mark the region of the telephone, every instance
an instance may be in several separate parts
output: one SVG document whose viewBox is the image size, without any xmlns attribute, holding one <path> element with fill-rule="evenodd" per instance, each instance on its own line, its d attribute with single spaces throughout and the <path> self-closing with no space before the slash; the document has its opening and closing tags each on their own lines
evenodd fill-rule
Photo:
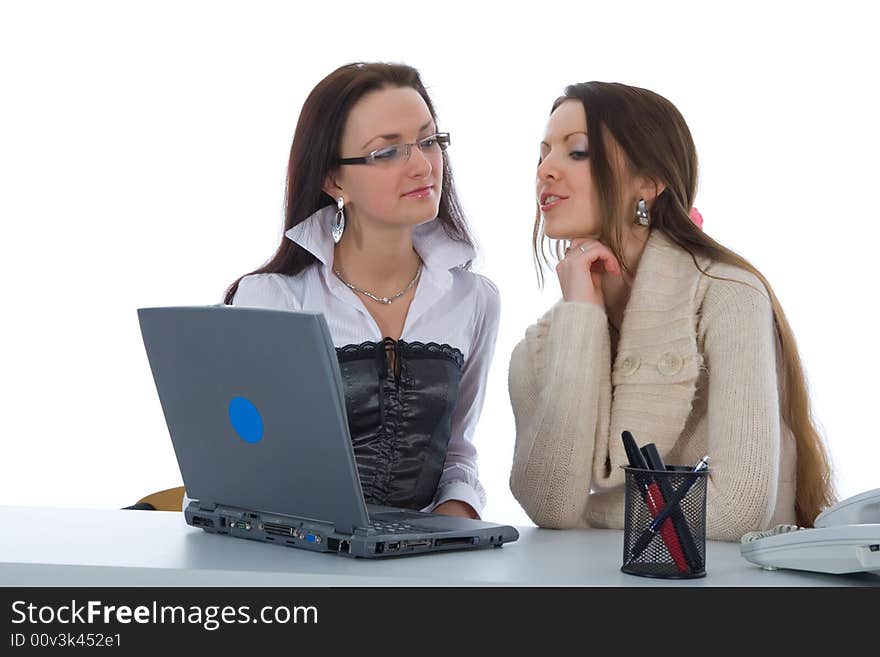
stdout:
<svg viewBox="0 0 880 657">
<path fill-rule="evenodd" d="M 814 521 L 814 528 L 802 528 L 795 525 L 779 525 L 768 530 L 747 533 L 741 539 L 740 551 L 743 557 L 767 570 L 782 568 L 838 574 L 868 571 L 880 572 L 880 488 L 864 492 L 841 501 L 819 514 Z"/>
</svg>

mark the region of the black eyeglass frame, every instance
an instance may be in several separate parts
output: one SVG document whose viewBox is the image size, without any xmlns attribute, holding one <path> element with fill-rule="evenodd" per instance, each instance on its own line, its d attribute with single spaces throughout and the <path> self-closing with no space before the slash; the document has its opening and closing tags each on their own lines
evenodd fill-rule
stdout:
<svg viewBox="0 0 880 657">
<path fill-rule="evenodd" d="M 447 132 L 439 132 L 428 136 L 414 143 L 396 144 L 372 151 L 367 155 L 362 157 L 342 158 L 337 158 L 337 164 L 342 165 L 363 165 L 367 164 L 371 165 L 383 161 L 379 156 L 383 151 L 387 151 L 394 149 L 404 148 L 403 161 L 408 161 L 414 146 L 418 146 L 424 153 L 423 143 L 430 140 L 435 139 L 440 147 L 441 151 L 445 151 L 451 143 L 450 134 Z M 389 161 L 394 161 L 398 159 L 396 157 Z"/>
</svg>

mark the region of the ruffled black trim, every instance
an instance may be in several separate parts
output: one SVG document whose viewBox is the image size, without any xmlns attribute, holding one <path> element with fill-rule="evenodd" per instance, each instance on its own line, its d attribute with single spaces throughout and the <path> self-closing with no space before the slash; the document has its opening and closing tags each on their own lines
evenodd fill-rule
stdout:
<svg viewBox="0 0 880 657">
<path fill-rule="evenodd" d="M 339 362 L 347 362 L 360 359 L 375 358 L 378 352 L 385 352 L 391 349 L 399 356 L 405 359 L 428 358 L 444 358 L 456 364 L 460 369 L 463 365 L 464 357 L 460 350 L 448 344 L 442 344 L 434 342 L 423 343 L 418 341 L 410 342 L 386 338 L 380 342 L 368 341 L 357 345 L 351 344 L 335 348 Z"/>
</svg>

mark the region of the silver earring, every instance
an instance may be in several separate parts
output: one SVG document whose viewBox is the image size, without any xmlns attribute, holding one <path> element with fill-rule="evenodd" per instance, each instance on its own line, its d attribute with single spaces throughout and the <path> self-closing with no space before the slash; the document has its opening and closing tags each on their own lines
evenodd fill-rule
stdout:
<svg viewBox="0 0 880 657">
<path fill-rule="evenodd" d="M 338 209 L 336 213 L 331 232 L 334 243 L 339 243 L 343 234 L 345 227 L 345 216 L 343 208 L 344 204 L 344 198 L 340 196 L 337 200 L 337 205 Z"/>
<path fill-rule="evenodd" d="M 637 204 L 635 216 L 635 223 L 646 227 L 650 225 L 650 217 L 647 205 L 645 199 L 640 199 Z"/>
</svg>

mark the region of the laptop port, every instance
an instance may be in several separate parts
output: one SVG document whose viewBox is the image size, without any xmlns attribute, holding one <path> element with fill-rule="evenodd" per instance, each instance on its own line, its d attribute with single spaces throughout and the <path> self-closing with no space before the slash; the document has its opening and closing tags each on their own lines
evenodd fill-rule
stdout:
<svg viewBox="0 0 880 657">
<path fill-rule="evenodd" d="M 264 522 L 263 524 L 263 528 L 266 533 L 281 536 L 295 536 L 295 532 L 294 528 L 286 525 L 276 523 Z"/>
<path fill-rule="evenodd" d="M 426 539 L 424 540 L 417 540 L 403 541 L 401 546 L 405 549 L 408 549 L 426 547 L 431 547 L 431 539 Z"/>
<path fill-rule="evenodd" d="M 400 548 L 400 542 L 388 542 L 387 547 L 388 551 L 392 551 L 399 550 Z"/>
<path fill-rule="evenodd" d="M 203 527 L 214 528 L 215 525 L 213 519 L 211 518 L 200 516 L 193 516 L 192 521 L 194 526 L 199 527 Z"/>
<path fill-rule="evenodd" d="M 472 545 L 474 542 L 474 537 L 449 537 L 447 538 L 441 538 L 435 539 L 434 544 L 436 546 L 457 546 Z"/>
<path fill-rule="evenodd" d="M 235 520 L 230 523 L 231 528 L 240 529 L 248 531 L 251 529 L 251 523 L 241 520 Z"/>
</svg>

